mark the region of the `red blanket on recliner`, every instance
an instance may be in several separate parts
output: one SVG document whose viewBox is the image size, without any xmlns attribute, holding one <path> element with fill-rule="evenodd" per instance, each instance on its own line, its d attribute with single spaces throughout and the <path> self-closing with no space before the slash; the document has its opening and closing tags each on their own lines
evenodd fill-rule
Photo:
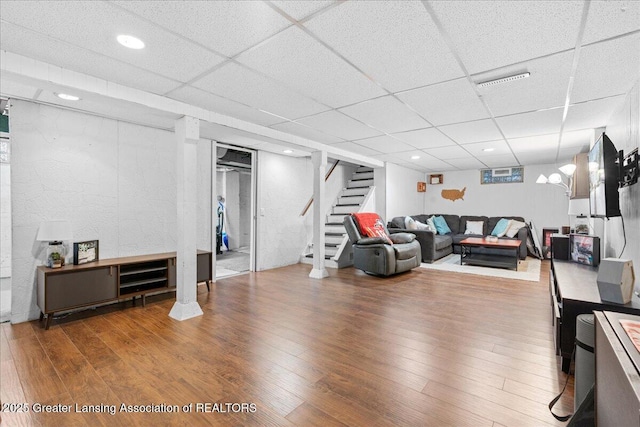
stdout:
<svg viewBox="0 0 640 427">
<path fill-rule="evenodd" d="M 380 237 L 386 240 L 388 244 L 393 244 L 385 229 L 383 221 L 377 213 L 353 213 L 352 215 L 357 226 L 361 234 L 368 237 Z"/>
</svg>

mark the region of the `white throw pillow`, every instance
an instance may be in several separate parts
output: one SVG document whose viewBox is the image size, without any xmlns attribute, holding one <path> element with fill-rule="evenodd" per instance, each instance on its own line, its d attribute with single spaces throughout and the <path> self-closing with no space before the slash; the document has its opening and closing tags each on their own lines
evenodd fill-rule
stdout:
<svg viewBox="0 0 640 427">
<path fill-rule="evenodd" d="M 415 220 L 409 216 L 406 216 L 404 221 L 405 225 L 405 228 L 411 230 L 416 230 L 419 228 L 418 227 Z"/>
<path fill-rule="evenodd" d="M 435 225 L 435 224 L 433 221 L 434 216 L 432 216 L 427 219 L 427 224 L 429 227 L 429 229 L 435 232 L 437 231 Z"/>
<path fill-rule="evenodd" d="M 431 230 L 430 226 L 421 222 L 416 220 L 415 223 L 417 227 L 418 230 L 427 230 L 427 231 Z"/>
<path fill-rule="evenodd" d="M 516 236 L 521 228 L 526 226 L 525 222 L 518 221 L 516 220 L 512 220 L 505 234 L 508 237 L 512 238 Z"/>
<path fill-rule="evenodd" d="M 482 221 L 467 221 L 466 224 L 466 229 L 464 234 L 481 235 L 483 235 L 483 228 L 484 222 Z"/>
</svg>

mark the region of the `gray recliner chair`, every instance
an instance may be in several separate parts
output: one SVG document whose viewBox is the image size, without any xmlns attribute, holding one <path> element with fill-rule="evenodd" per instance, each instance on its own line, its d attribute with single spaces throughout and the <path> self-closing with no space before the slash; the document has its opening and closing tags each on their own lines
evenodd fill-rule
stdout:
<svg viewBox="0 0 640 427">
<path fill-rule="evenodd" d="M 397 233 L 389 236 L 394 244 L 389 244 L 381 237 L 365 237 L 358 227 L 353 217 L 349 215 L 344 217 L 343 223 L 353 247 L 354 261 L 354 267 L 362 270 L 370 274 L 387 276 L 407 271 L 419 266 L 421 261 L 421 248 L 413 233 Z"/>
</svg>

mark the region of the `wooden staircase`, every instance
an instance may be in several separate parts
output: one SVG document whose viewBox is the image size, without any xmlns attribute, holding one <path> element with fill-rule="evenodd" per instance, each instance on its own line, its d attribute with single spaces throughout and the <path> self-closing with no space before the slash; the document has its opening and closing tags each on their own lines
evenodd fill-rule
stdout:
<svg viewBox="0 0 640 427">
<path fill-rule="evenodd" d="M 350 244 L 343 223 L 344 216 L 352 213 L 359 212 L 369 193 L 374 181 L 373 176 L 373 169 L 365 167 L 359 167 L 348 182 L 347 187 L 342 190 L 326 218 L 325 227 L 325 251 L 326 267 L 333 268 L 342 268 L 353 264 L 350 248 Z M 301 263 L 312 264 L 313 253 L 305 253 L 301 258 Z M 349 245 L 349 250 L 345 252 L 346 245 Z M 337 258 L 336 259 L 336 255 L 341 255 Z"/>
</svg>

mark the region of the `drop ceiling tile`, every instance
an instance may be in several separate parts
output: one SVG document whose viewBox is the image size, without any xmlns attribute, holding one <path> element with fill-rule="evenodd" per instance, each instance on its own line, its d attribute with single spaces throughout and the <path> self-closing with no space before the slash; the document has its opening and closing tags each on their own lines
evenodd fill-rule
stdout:
<svg viewBox="0 0 640 427">
<path fill-rule="evenodd" d="M 11 22 L 70 45 L 76 46 L 107 57 L 118 60 L 181 82 L 186 82 L 211 67 L 223 61 L 222 57 L 211 52 L 174 34 L 120 9 L 103 2 L 82 2 L 82 8 L 76 2 L 48 1 L 32 2 L 2 2 L 2 19 Z M 145 42 L 146 46 L 143 50 L 128 49 L 120 45 L 116 40 L 118 34 L 127 34 L 136 36 Z M 81 64 L 75 64 L 71 69 L 75 69 Z"/>
<path fill-rule="evenodd" d="M 415 148 L 389 136 L 384 135 L 376 137 L 354 141 L 357 144 L 386 154 L 390 153 L 394 153 L 406 151 L 411 151 Z"/>
<path fill-rule="evenodd" d="M 329 50 L 297 27 L 292 27 L 278 34 L 260 46 L 239 56 L 237 60 L 246 65 L 262 72 L 297 90 L 333 107 L 338 107 L 358 102 L 378 96 L 385 95 L 384 91 Z"/>
<path fill-rule="evenodd" d="M 116 83 L 157 94 L 162 94 L 179 86 L 179 82 L 153 73 L 120 61 L 116 61 L 100 54 L 62 42 L 9 23 L 3 22 L 0 26 L 0 48 L 53 65 L 86 74 Z M 3 12 L 5 7 L 3 2 Z"/>
<path fill-rule="evenodd" d="M 463 62 L 471 74 L 507 65 L 574 47 L 580 25 L 583 1 L 536 1 L 438 1 L 429 3 L 449 34 Z"/>
<path fill-rule="evenodd" d="M 587 130 L 569 131 L 564 131 L 562 136 L 561 145 L 563 147 L 579 147 L 590 146 L 592 140 L 596 141 L 595 140 L 595 133 L 594 129 L 585 129 Z"/>
<path fill-rule="evenodd" d="M 473 76 L 474 81 L 479 82 L 487 81 L 525 72 L 530 72 L 530 77 L 502 84 L 478 89 L 494 115 L 498 116 L 526 112 L 555 107 L 562 107 L 565 102 L 573 58 L 573 51 L 550 56 L 530 61 L 525 64 L 502 68 L 500 70 Z"/>
<path fill-rule="evenodd" d="M 542 152 L 553 153 L 554 158 L 557 151 L 559 138 L 559 133 L 554 134 L 540 135 L 535 136 L 516 138 L 509 138 L 509 143 L 519 159 L 522 154 L 529 153 L 544 153 Z"/>
<path fill-rule="evenodd" d="M 577 154 L 587 152 L 590 150 L 586 149 L 581 149 L 577 147 L 569 147 L 567 148 L 562 148 L 559 150 L 557 164 L 562 165 L 573 161 L 573 157 Z"/>
<path fill-rule="evenodd" d="M 606 126 L 612 114 L 624 103 L 625 98 L 624 94 L 616 97 L 606 98 L 570 106 L 566 120 L 565 127 L 566 131 L 586 129 L 593 129 Z"/>
<path fill-rule="evenodd" d="M 461 158 L 459 159 L 447 159 L 447 163 L 448 163 L 457 168 L 461 170 L 481 169 L 489 167 L 483 163 L 479 160 L 475 158 Z"/>
<path fill-rule="evenodd" d="M 396 95 L 415 109 L 435 126 L 462 122 L 480 119 L 489 118 L 489 114 L 466 78 L 462 78 L 401 93 Z"/>
<path fill-rule="evenodd" d="M 381 135 L 382 133 L 340 112 L 333 110 L 296 120 L 301 123 L 340 137 L 346 140 L 353 140 L 366 138 L 374 136 Z"/>
<path fill-rule="evenodd" d="M 307 25 L 310 30 L 329 45 L 387 89 L 393 92 L 459 77 L 464 75 L 421 2 L 357 1 L 342 4 L 311 20 Z"/>
<path fill-rule="evenodd" d="M 541 135 L 553 133 L 559 133 L 562 121 L 563 109 L 554 109 L 513 115 L 495 118 L 497 122 L 504 134 L 508 139 L 534 135 Z"/>
<path fill-rule="evenodd" d="M 511 154 L 501 154 L 501 155 L 482 157 L 482 162 L 490 168 L 503 167 L 508 167 L 517 166 L 518 162 L 515 157 Z"/>
<path fill-rule="evenodd" d="M 588 18 L 583 38 L 583 44 L 589 43 L 630 32 L 640 30 L 640 2 L 636 1 L 594 1 L 590 3 Z"/>
<path fill-rule="evenodd" d="M 286 132 L 319 142 L 332 144 L 340 142 L 343 142 L 343 139 L 316 129 L 293 122 L 287 122 L 278 124 L 270 126 L 274 129 Z"/>
<path fill-rule="evenodd" d="M 532 152 L 522 153 L 518 154 L 518 158 L 522 164 L 526 165 L 543 164 L 548 164 L 556 162 L 556 152 L 554 149 L 553 151 L 543 152 Z M 525 176 L 528 180 L 527 171 L 525 166 Z M 537 175 L 536 177 L 532 177 L 533 179 L 537 179 Z"/>
<path fill-rule="evenodd" d="M 444 126 L 438 127 L 441 131 L 454 141 L 461 144 L 497 140 L 502 138 L 502 136 L 492 120 L 488 119 L 486 120 L 481 120 Z"/>
<path fill-rule="evenodd" d="M 245 105 L 201 90 L 190 86 L 186 86 L 179 89 L 172 91 L 169 97 L 207 110 L 226 115 L 260 125 L 267 126 L 282 122 L 282 118 L 267 114 L 256 109 Z"/>
<path fill-rule="evenodd" d="M 203 90 L 283 117 L 291 120 L 328 110 L 329 108 L 278 83 L 251 70 L 234 63 L 228 63 L 194 83 L 193 86 Z"/>
<path fill-rule="evenodd" d="M 427 122 L 392 96 L 378 98 L 340 109 L 340 111 L 376 129 L 389 133 L 393 133 L 422 128 L 430 126 Z"/>
<path fill-rule="evenodd" d="M 425 129 L 421 129 L 410 131 L 391 134 L 392 136 L 405 142 L 418 149 L 432 148 L 455 145 L 455 143 L 451 139 L 435 128 L 429 128 Z"/>
<path fill-rule="evenodd" d="M 511 150 L 508 145 L 504 140 L 497 140 L 495 141 L 491 141 L 469 144 L 465 144 L 464 147 L 471 155 L 478 157 L 491 156 L 505 154 L 510 154 Z M 492 150 L 490 151 L 483 151 L 485 150 Z"/>
<path fill-rule="evenodd" d="M 443 147 L 423 150 L 434 157 L 439 159 L 444 160 L 459 158 L 472 157 L 472 155 L 462 147 L 455 145 L 456 146 Z"/>
<path fill-rule="evenodd" d="M 446 162 L 442 160 L 433 157 L 429 155 L 424 155 L 420 159 L 410 162 L 413 164 L 419 165 L 427 170 L 434 171 L 440 171 L 451 170 L 456 169 L 448 161 Z"/>
<path fill-rule="evenodd" d="M 264 2 L 248 1 L 177 1 L 173 2 L 161 1 L 117 1 L 117 5 L 127 9 L 142 17 L 195 41 L 227 56 L 233 56 L 282 30 L 292 24 Z"/>
<path fill-rule="evenodd" d="M 331 144 L 331 147 L 339 148 L 359 154 L 367 156 L 380 155 L 380 151 L 375 150 L 358 144 L 353 142 L 342 142 L 338 143 Z"/>
<path fill-rule="evenodd" d="M 395 158 L 397 163 L 410 164 L 416 164 L 421 160 L 419 159 L 431 158 L 431 156 L 425 152 L 420 150 L 413 150 L 409 151 L 390 154 L 394 158 Z M 414 159 L 415 156 L 419 157 L 416 159 Z"/>
<path fill-rule="evenodd" d="M 640 33 L 600 43 L 582 48 L 571 99 L 572 104 L 590 99 L 596 99 L 614 95 L 627 94 L 634 84 L 638 80 L 640 59 Z"/>
<path fill-rule="evenodd" d="M 272 3 L 293 18 L 299 21 L 335 2 L 332 0 L 296 1 L 288 0 L 274 0 Z"/>
</svg>

